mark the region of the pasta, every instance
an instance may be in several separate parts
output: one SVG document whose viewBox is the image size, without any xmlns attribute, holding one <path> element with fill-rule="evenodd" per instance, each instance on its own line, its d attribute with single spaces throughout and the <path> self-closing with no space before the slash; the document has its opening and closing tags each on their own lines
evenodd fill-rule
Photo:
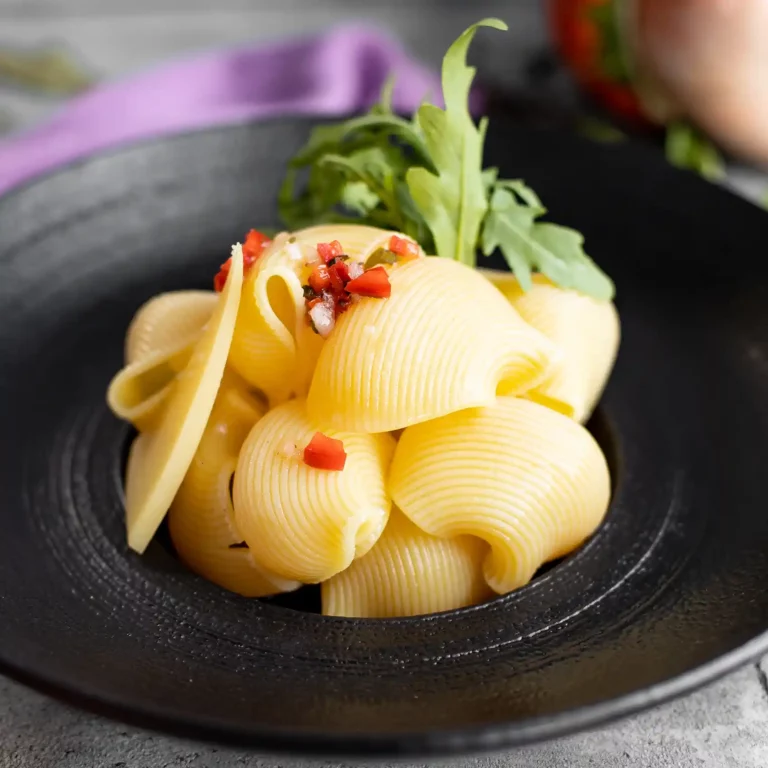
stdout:
<svg viewBox="0 0 768 768">
<path fill-rule="evenodd" d="M 327 239 L 340 241 L 346 254 L 351 258 L 363 261 L 391 237 L 391 232 L 370 227 L 336 225 L 309 228 L 291 237 L 283 233 L 270 245 L 246 280 L 230 356 L 230 364 L 245 380 L 265 393 L 272 406 L 295 396 L 305 396 L 322 341 L 306 321 L 301 273 L 307 262 L 316 257 L 316 246 Z"/>
<path fill-rule="evenodd" d="M 390 436 L 329 432 L 334 438 L 342 440 L 347 457 L 344 472 L 331 472 L 313 468 L 303 462 L 298 448 L 309 443 L 315 427 L 307 417 L 304 400 L 293 400 L 274 408 L 253 427 L 242 448 L 236 470 L 233 493 L 236 525 L 257 560 L 270 571 L 284 578 L 310 583 L 320 582 L 347 568 L 353 560 L 369 551 L 384 530 L 390 510 L 390 500 L 385 489 L 385 477 L 395 443 Z"/>
<path fill-rule="evenodd" d="M 378 433 L 395 430 L 459 410 L 492 403 L 500 383 L 509 393 L 522 394 L 543 380 L 556 354 L 549 340 L 529 326 L 482 276 L 459 263 L 441 259 L 415 259 L 391 271 L 391 297 L 386 303 L 364 298 L 354 313 L 344 314 L 320 354 L 308 397 L 308 412 L 312 418 L 343 430 Z M 386 386 L 382 386 L 382 376 L 386 376 Z"/>
<path fill-rule="evenodd" d="M 512 273 L 484 271 L 485 275 L 501 290 L 526 322 L 547 336 L 562 351 L 562 357 L 545 381 L 527 393 L 527 397 L 553 408 L 582 423 L 589 418 L 602 392 L 615 359 L 619 343 L 620 332 L 618 314 L 610 301 L 600 301 L 572 290 L 561 289 L 542 275 L 534 275 L 532 289 L 525 293 Z"/>
<path fill-rule="evenodd" d="M 526 584 L 542 564 L 574 550 L 595 530 L 607 511 L 610 492 L 610 478 L 605 458 L 591 435 L 580 425 L 547 407 L 521 398 L 499 397 L 493 406 L 461 411 L 406 429 L 398 442 L 389 477 L 389 488 L 394 502 L 420 529 L 439 537 L 474 535 L 489 543 L 491 550 L 483 565 L 486 581 L 500 595 Z"/>
<path fill-rule="evenodd" d="M 143 552 L 166 514 L 194 456 L 211 412 L 224 371 L 234 328 L 242 288 L 243 262 L 242 248 L 234 247 L 232 254 L 233 267 L 212 317 L 193 349 L 188 364 L 174 380 L 158 424 L 152 430 L 141 433 L 131 446 L 126 473 L 126 521 L 129 546 L 138 552 Z"/>
<path fill-rule="evenodd" d="M 488 550 L 487 545 L 479 539 L 469 536 L 439 538 L 428 535 L 395 508 L 384 532 L 372 550 L 344 571 L 324 582 L 322 589 L 322 608 L 325 615 L 375 618 L 419 615 L 456 609 L 481 602 L 493 594 L 483 578 L 482 565 Z"/>
<path fill-rule="evenodd" d="M 374 618 L 417 615 L 461 608 L 524 586 L 542 564 L 573 551 L 598 527 L 607 510 L 611 486 L 606 461 L 591 435 L 578 422 L 588 417 L 604 385 L 618 345 L 618 319 L 612 304 L 556 287 L 538 274 L 526 294 L 511 275 L 473 270 L 455 261 L 430 258 L 407 236 L 370 227 L 330 225 L 279 235 L 271 242 L 253 230 L 216 277 L 217 292 L 176 292 L 157 297 L 139 309 L 126 338 L 126 365 L 109 386 L 108 401 L 114 412 L 140 429 L 130 451 L 126 475 L 126 514 L 129 546 L 142 553 L 165 515 L 178 557 L 196 574 L 248 598 L 293 591 L 304 584 L 321 584 L 323 614 Z"/>
<path fill-rule="evenodd" d="M 178 345 L 179 340 L 199 336 L 215 309 L 219 297 L 214 291 L 175 291 L 158 295 L 146 302 L 137 312 L 127 331 L 125 346 L 125 363 L 129 365 L 145 358 L 152 354 Z"/>
<path fill-rule="evenodd" d="M 506 28 L 499 20 L 487 19 L 471 27 L 451 46 L 443 65 L 444 108 L 424 103 L 410 122 L 392 112 L 390 88 L 367 115 L 316 129 L 291 163 L 279 193 L 278 208 L 286 230 L 271 237 L 252 228 L 213 277 L 213 290 L 165 293 L 139 307 L 125 339 L 125 364 L 109 385 L 107 401 L 114 414 L 132 423 L 139 432 L 130 449 L 125 480 L 127 544 L 141 554 L 168 513 L 168 528 L 176 553 L 192 572 L 246 598 L 262 598 L 318 584 L 326 616 L 373 618 L 411 616 L 460 609 L 525 586 L 543 564 L 573 552 L 595 532 L 607 513 L 611 488 L 607 460 L 585 427 L 614 365 L 620 333 L 612 282 L 587 254 L 581 233 L 539 218 L 547 211 L 532 188 L 482 165 L 487 117 L 475 124 L 468 100 L 474 72 L 466 63 L 467 49 L 479 26 Z M 515 274 L 476 270 L 478 252 L 500 252 Z"/>
<path fill-rule="evenodd" d="M 130 422 L 144 432 L 156 425 L 173 379 L 188 363 L 193 348 L 215 308 L 218 298 L 213 291 L 179 291 L 159 295 L 149 301 L 138 310 L 127 332 L 125 347 L 125 367 L 113 380 L 108 391 L 108 403 L 115 414 Z"/>
<path fill-rule="evenodd" d="M 181 560 L 197 573 L 222 587 L 248 597 L 258 597 L 297 589 L 300 583 L 283 580 L 268 573 L 259 566 L 236 527 L 230 489 L 241 446 L 250 429 L 265 413 L 265 406 L 249 393 L 238 378 L 226 373 L 195 456 L 169 510 L 168 521 L 171 538 Z"/>
</svg>

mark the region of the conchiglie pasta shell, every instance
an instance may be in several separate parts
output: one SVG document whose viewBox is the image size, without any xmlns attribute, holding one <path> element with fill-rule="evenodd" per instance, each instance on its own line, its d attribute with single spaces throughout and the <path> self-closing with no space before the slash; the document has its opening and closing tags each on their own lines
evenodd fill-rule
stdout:
<svg viewBox="0 0 768 768">
<path fill-rule="evenodd" d="M 543 335 L 526 324 L 498 291 L 473 269 L 445 258 L 422 258 L 402 264 L 390 271 L 391 297 L 387 299 L 364 298 L 341 317 L 321 352 L 308 396 L 308 413 L 313 419 L 340 429 L 359 432 L 389 432 L 458 410 L 492 403 L 501 382 L 509 392 L 521 393 L 536 386 L 546 376 L 556 350 Z"/>
<path fill-rule="evenodd" d="M 139 553 L 143 552 L 166 514 L 190 466 L 210 416 L 222 378 L 231 341 L 242 288 L 243 263 L 242 248 L 234 247 L 232 253 L 232 268 L 216 308 L 201 337 L 194 347 L 188 365 L 176 376 L 156 429 L 139 435 L 132 445 L 128 460 L 126 479 L 126 521 L 129 546 Z"/>
<path fill-rule="evenodd" d="M 144 304 L 136 313 L 127 332 L 125 346 L 125 358 L 127 366 L 143 359 L 154 353 L 172 348 L 178 345 L 179 340 L 199 336 L 204 326 L 209 320 L 220 297 L 214 291 L 177 291 L 157 295 Z"/>
<path fill-rule="evenodd" d="M 486 271 L 486 275 L 502 292 L 526 321 L 549 338 L 561 351 L 561 359 L 547 379 L 527 394 L 529 398 L 553 408 L 582 423 L 588 420 L 601 395 L 615 360 L 620 340 L 620 326 L 618 314 L 612 302 L 603 302 L 575 291 L 559 288 L 542 275 L 533 275 L 533 286 L 527 293 L 522 290 L 516 278 L 509 273 Z"/>
<path fill-rule="evenodd" d="M 387 435 L 378 436 L 325 431 L 327 435 L 343 441 L 347 457 L 344 471 L 329 471 L 309 467 L 302 461 L 302 452 L 317 428 L 306 416 L 304 400 L 293 400 L 274 408 L 253 427 L 240 452 L 234 483 L 235 522 L 256 560 L 263 568 L 284 578 L 309 583 L 320 582 L 347 568 L 355 558 L 368 552 L 381 535 L 389 515 L 390 501 L 385 489 L 385 477 L 395 442 Z"/>
<path fill-rule="evenodd" d="M 265 407 L 236 383 L 223 382 L 195 456 L 170 508 L 168 519 L 170 535 L 179 557 L 191 570 L 222 587 L 248 597 L 259 597 L 296 589 L 300 584 L 273 577 L 258 566 L 248 548 L 239 546 L 244 541 L 235 524 L 230 488 L 241 446 L 250 429 L 265 414 Z"/>
<path fill-rule="evenodd" d="M 452 610 L 482 602 L 493 594 L 483 578 L 483 563 L 489 548 L 482 540 L 469 536 L 440 538 L 424 533 L 398 510 L 394 509 L 384 532 L 372 550 L 341 573 L 322 584 L 322 605 L 324 615 L 367 618 L 411 616 Z"/>
<path fill-rule="evenodd" d="M 149 431 L 157 427 L 173 383 L 177 374 L 185 368 L 200 337 L 200 332 L 179 339 L 169 346 L 148 352 L 119 371 L 110 383 L 107 393 L 107 404 L 116 416 L 130 422 L 140 431 Z"/>
<path fill-rule="evenodd" d="M 299 274 L 303 264 L 302 251 L 293 243 L 289 243 L 287 234 L 282 234 L 273 241 L 246 277 L 229 359 L 230 366 L 251 385 L 263 391 L 273 406 L 295 395 L 305 393 L 308 379 L 319 351 L 321 340 L 306 323 L 302 285 Z"/>
<path fill-rule="evenodd" d="M 316 250 L 317 244 L 339 241 L 345 254 L 349 256 L 351 260 L 363 262 L 379 248 L 387 248 L 392 235 L 407 237 L 399 232 L 366 226 L 338 224 L 325 224 L 304 229 L 293 233 L 296 242 L 302 249 L 308 260 L 316 258 Z"/>
<path fill-rule="evenodd" d="M 281 233 L 266 250 L 245 280 L 243 296 L 230 355 L 230 365 L 250 384 L 264 392 L 273 406 L 293 396 L 306 396 L 313 371 L 323 343 L 322 337 L 313 332 L 307 318 L 302 285 L 308 275 L 307 264 L 318 259 L 317 244 L 339 240 L 345 252 L 353 260 L 364 261 L 373 251 L 388 244 L 393 232 L 370 227 L 337 224 L 313 227 L 295 232 L 289 237 L 288 233 Z"/>
<path fill-rule="evenodd" d="M 476 535 L 492 547 L 484 565 L 486 580 L 495 591 L 502 594 L 526 584 L 542 564 L 571 552 L 593 533 L 606 514 L 610 493 L 610 479 L 606 461 L 597 443 L 584 427 L 551 409 L 523 398 L 499 397 L 493 406 L 459 412 L 406 429 L 398 442 L 391 469 L 389 487 L 394 502 L 419 527 L 435 536 Z"/>
</svg>

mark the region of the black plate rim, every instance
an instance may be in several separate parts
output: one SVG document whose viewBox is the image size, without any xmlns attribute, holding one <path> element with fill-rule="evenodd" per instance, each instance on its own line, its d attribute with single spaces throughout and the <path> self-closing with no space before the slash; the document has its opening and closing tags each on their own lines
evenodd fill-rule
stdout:
<svg viewBox="0 0 768 768">
<path fill-rule="evenodd" d="M 11 663 L 0 656 L 0 674 L 69 705 L 141 728 L 189 739 L 264 750 L 274 753 L 318 757 L 441 757 L 497 751 L 540 743 L 604 726 L 694 692 L 749 664 L 755 663 L 768 652 L 768 630 L 733 651 L 678 676 L 623 696 L 552 715 L 485 727 L 415 733 L 400 733 L 389 736 L 362 733 L 331 736 L 321 732 L 254 728 L 242 729 L 209 719 L 190 716 L 178 717 L 150 707 L 133 707 L 92 692 L 75 690 L 66 684 Z"/>
<path fill-rule="evenodd" d="M 173 715 L 151 706 L 131 706 L 94 691 L 78 690 L 65 682 L 8 660 L 0 647 L 0 674 L 42 694 L 97 715 L 156 732 L 190 739 L 268 751 L 272 753 L 316 757 L 443 757 L 497 751 L 545 742 L 607 725 L 692 693 L 768 655 L 768 634 L 766 630 L 729 652 L 679 675 L 625 695 L 551 715 L 480 727 L 393 734 L 389 735 L 358 733 L 333 736 L 322 732 L 253 727 L 244 729 L 210 718 Z M 16 184 L 0 195 L 0 207 L 27 190 L 97 159 L 117 155 L 137 147 L 162 145 L 186 136 L 219 133 L 256 123 L 279 121 L 286 115 L 256 120 L 251 118 L 231 120 L 225 123 L 119 143 L 71 159 Z M 594 145 L 589 139 L 553 128 L 537 129 L 520 125 L 521 130 L 542 131 L 570 140 L 573 144 Z M 637 142 L 631 142 L 634 150 L 655 158 L 657 153 Z M 290 119 L 311 123 L 318 122 L 318 117 L 297 114 Z M 713 192 L 734 197 L 729 189 L 713 185 Z M 739 198 L 746 204 L 759 209 L 751 199 Z M 328 115 L 327 121 L 343 119 L 343 115 Z M 691 175 L 684 171 L 674 170 L 680 174 Z"/>
</svg>

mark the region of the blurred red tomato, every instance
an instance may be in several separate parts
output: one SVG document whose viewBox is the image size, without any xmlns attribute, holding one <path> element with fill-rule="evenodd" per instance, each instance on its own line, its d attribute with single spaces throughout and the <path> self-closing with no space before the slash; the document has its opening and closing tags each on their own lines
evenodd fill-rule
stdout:
<svg viewBox="0 0 768 768">
<path fill-rule="evenodd" d="M 548 17 L 556 48 L 567 64 L 582 87 L 604 106 L 619 116 L 632 122 L 647 122 L 641 105 L 629 79 L 620 72 L 617 62 L 622 57 L 618 48 L 620 31 L 615 23 L 612 0 L 548 0 Z"/>
</svg>

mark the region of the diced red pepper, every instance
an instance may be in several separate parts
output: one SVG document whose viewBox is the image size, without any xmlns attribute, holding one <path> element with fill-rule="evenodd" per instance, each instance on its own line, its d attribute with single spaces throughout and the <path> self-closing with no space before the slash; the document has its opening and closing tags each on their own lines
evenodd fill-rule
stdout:
<svg viewBox="0 0 768 768">
<path fill-rule="evenodd" d="M 388 249 L 392 252 L 405 259 L 417 258 L 420 254 L 420 250 L 417 244 L 410 240 L 394 235 L 390 239 Z"/>
<path fill-rule="evenodd" d="M 343 249 L 339 241 L 335 240 L 330 243 L 319 243 L 317 246 L 317 250 L 320 257 L 326 264 L 332 259 L 342 255 L 343 253 Z"/>
<path fill-rule="evenodd" d="M 304 463 L 313 468 L 336 471 L 342 471 L 345 466 L 347 455 L 342 441 L 327 436 L 320 432 L 316 432 L 304 450 L 303 457 Z"/>
<path fill-rule="evenodd" d="M 257 230 L 253 229 L 248 232 L 242 248 L 244 261 L 244 269 L 246 273 L 253 264 L 262 254 L 267 245 L 271 242 L 267 236 Z"/>
<path fill-rule="evenodd" d="M 264 234 L 255 230 L 250 230 L 246 236 L 245 241 L 242 247 L 243 255 L 243 270 L 245 276 L 250 270 L 266 248 L 271 242 Z M 221 292 L 224 287 L 231 268 L 231 256 L 221 267 L 214 279 L 214 291 Z"/>
<path fill-rule="evenodd" d="M 347 284 L 346 289 L 350 294 L 356 294 L 362 296 L 380 298 L 388 298 L 391 294 L 391 284 L 386 269 L 380 265 L 368 270 L 367 270 L 360 276 L 352 280 Z"/>
<path fill-rule="evenodd" d="M 223 264 L 222 264 L 219 271 L 214 278 L 214 290 L 217 292 L 221 292 L 225 286 L 231 267 L 231 257 Z"/>
<path fill-rule="evenodd" d="M 319 294 L 323 291 L 331 287 L 332 284 L 328 269 L 325 264 L 318 264 L 313 270 L 309 277 L 308 281 L 310 286 L 314 292 Z"/>
<path fill-rule="evenodd" d="M 348 264 L 343 261 L 337 261 L 328 269 L 332 273 L 336 273 L 345 284 L 349 281 L 350 277 L 350 273 Z"/>
<path fill-rule="evenodd" d="M 349 269 L 346 263 L 342 261 L 336 261 L 328 269 L 332 293 L 338 298 L 344 294 L 346 285 L 349 281 L 350 277 L 349 273 Z"/>
</svg>

